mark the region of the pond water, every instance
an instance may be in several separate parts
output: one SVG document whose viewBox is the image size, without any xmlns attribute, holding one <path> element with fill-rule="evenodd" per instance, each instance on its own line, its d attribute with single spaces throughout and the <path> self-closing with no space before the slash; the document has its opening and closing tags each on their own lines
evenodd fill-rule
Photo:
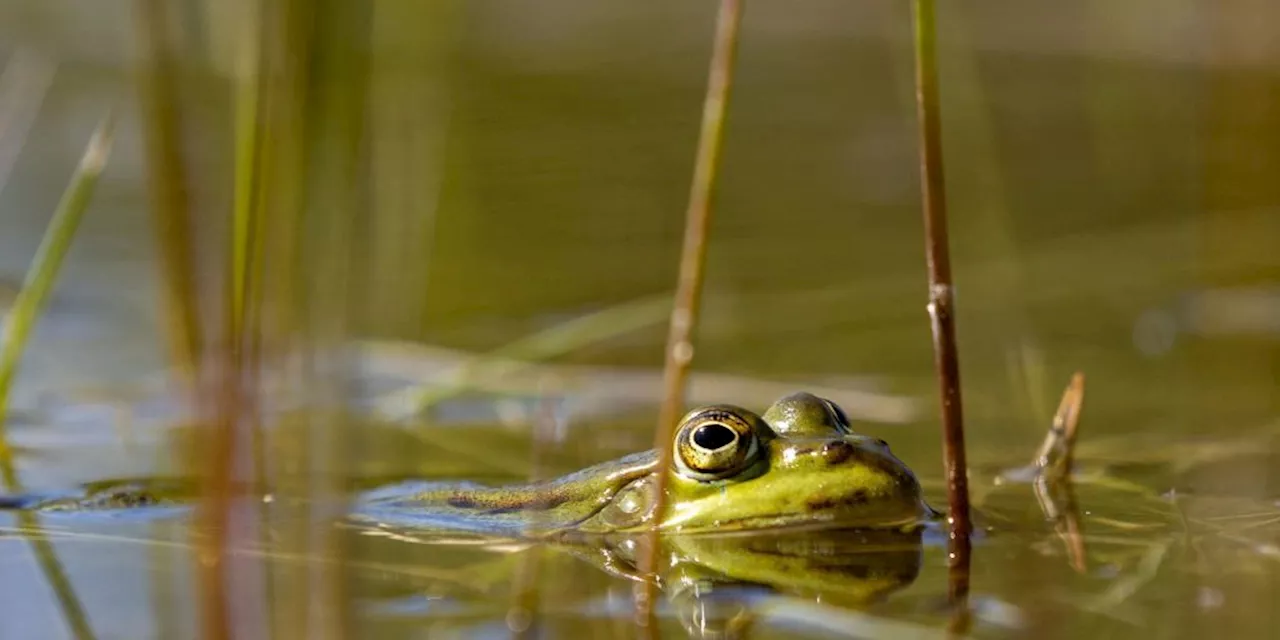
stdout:
<svg viewBox="0 0 1280 640">
<path fill-rule="evenodd" d="M 1280 198 L 1275 35 L 1275 7 L 1205 20 L 1198 2 L 1151 2 L 1036 11 L 1012 2 L 986 2 L 940 15 L 946 158 L 972 484 L 986 526 L 973 551 L 972 634 L 979 637 L 1267 637 L 1274 634 L 1280 576 Z M 404 87 L 406 109 L 429 104 L 440 130 L 408 139 L 430 184 L 411 185 L 437 212 L 373 283 L 404 296 L 403 314 L 370 324 L 368 334 L 476 353 L 607 307 L 669 291 L 675 270 L 715 3 L 558 3 L 535 16 L 515 3 L 485 0 L 451 17 L 446 60 Z M 885 438 L 922 479 L 933 504 L 943 505 L 936 400 L 925 298 L 906 4 L 827 2 L 797 12 L 788 2 L 753 2 L 746 22 L 709 260 L 693 402 L 735 402 L 759 411 L 794 388 L 837 394 L 860 430 Z M 123 3 L 31 2 L 0 8 L 0 52 L 8 62 L 22 51 L 54 64 L 28 132 L 0 129 L 0 157 L 19 147 L 0 187 L 0 280 L 18 282 L 89 133 L 107 105 L 121 110 L 118 145 L 21 371 L 7 428 L 26 489 L 55 493 L 105 479 L 167 477 L 187 470 L 172 453 L 192 440 L 182 403 L 168 395 L 133 67 L 132 23 Z M 297 614 L 298 602 L 337 584 L 355 637 L 637 636 L 628 546 L 498 544 L 348 527 L 325 529 L 347 560 L 297 541 L 331 505 L 236 504 L 236 548 L 227 570 L 237 633 L 245 637 L 331 630 L 344 619 L 334 610 Z M 345 461 L 365 486 L 413 476 L 506 482 L 558 475 L 650 446 L 666 313 L 649 307 L 634 329 L 573 350 L 503 394 L 478 394 L 441 403 L 424 426 L 361 422 Z M 870 540 L 851 532 L 772 534 L 675 546 L 657 611 L 663 638 L 735 632 L 761 637 L 939 637 L 948 634 L 946 552 L 941 531 L 929 527 L 919 539 Z M 76 637 L 66 594 L 73 594 L 97 637 L 195 637 L 201 610 L 193 544 L 203 534 L 184 509 L 145 508 L 108 514 L 0 514 L 0 637 Z M 1045 432 L 1057 395 L 1074 370 L 1088 375 L 1075 493 L 1077 539 L 1047 521 L 1031 486 L 1000 478 L 1028 461 Z M 194 198 L 202 214 L 222 215 L 230 192 L 229 92 L 224 79 L 199 77 Z M 379 394 L 457 366 L 458 352 L 384 344 L 372 362 L 351 372 Z M 533 438 L 547 380 L 566 380 L 554 432 Z M 378 51 L 390 79 L 407 77 L 396 63 L 413 34 Z M 22 86 L 27 96 L 41 86 L 38 65 Z M 398 265 L 421 265 L 413 274 L 383 278 Z"/>
</svg>

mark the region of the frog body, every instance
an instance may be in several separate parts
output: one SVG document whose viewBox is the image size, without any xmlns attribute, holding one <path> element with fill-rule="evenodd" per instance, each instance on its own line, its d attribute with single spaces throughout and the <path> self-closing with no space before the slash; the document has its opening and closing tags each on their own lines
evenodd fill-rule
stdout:
<svg viewBox="0 0 1280 640">
<path fill-rule="evenodd" d="M 666 531 L 684 533 L 739 531 L 821 523 L 858 528 L 909 528 L 936 514 L 921 498 L 920 484 L 909 468 L 891 453 L 885 441 L 852 433 L 844 413 L 833 403 L 805 392 L 779 399 L 763 416 L 736 406 L 718 405 L 697 409 L 687 414 L 675 431 L 674 458 L 666 488 L 666 507 L 656 526 Z M 614 534 L 648 529 L 655 521 L 654 488 L 660 471 L 657 450 L 627 456 L 542 483 L 489 487 L 467 483 L 422 483 L 389 487 L 363 497 L 354 517 L 399 527 L 435 529 L 520 537 Z"/>
</svg>

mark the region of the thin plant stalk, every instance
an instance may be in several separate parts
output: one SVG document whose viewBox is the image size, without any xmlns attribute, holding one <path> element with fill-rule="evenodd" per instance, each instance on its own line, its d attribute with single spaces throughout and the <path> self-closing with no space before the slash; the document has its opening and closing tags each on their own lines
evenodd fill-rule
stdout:
<svg viewBox="0 0 1280 640">
<path fill-rule="evenodd" d="M 225 288 L 223 325 L 218 349 L 212 353 L 211 386 L 202 397 L 201 412 L 210 417 L 203 495 L 197 514 L 202 534 L 198 563 L 203 637 L 213 639 L 231 637 L 231 609 L 227 583 L 226 561 L 230 545 L 230 515 L 236 454 L 240 447 L 239 432 L 251 413 L 246 392 L 251 388 L 245 381 L 248 307 L 248 297 L 254 255 L 260 140 L 259 120 L 260 70 L 259 42 L 260 16 L 247 7 L 243 15 L 251 16 L 248 32 L 240 37 L 235 102 L 235 147 L 231 242 Z"/>
<path fill-rule="evenodd" d="M 1072 472 L 1077 431 L 1084 397 L 1084 374 L 1076 372 L 1064 393 L 1045 440 L 1032 465 L 1036 472 L 1033 486 L 1037 499 L 1046 518 L 1054 523 L 1056 533 L 1063 542 L 1072 568 L 1083 575 L 1088 569 L 1088 559 L 1074 489 Z"/>
<path fill-rule="evenodd" d="M 172 50 L 166 39 L 167 4 L 166 0 L 137 0 L 135 10 L 142 48 L 141 104 L 145 112 L 144 138 L 154 222 L 159 250 L 161 287 L 162 323 L 166 331 L 171 362 L 189 385 L 193 383 L 199 360 L 201 334 L 197 297 L 191 214 L 188 197 L 189 182 L 182 153 L 180 108 L 176 92 L 175 63 Z"/>
<path fill-rule="evenodd" d="M 1045 439 L 1033 460 L 1032 464 L 1040 476 L 1048 476 L 1054 479 L 1069 479 L 1072 471 L 1077 431 L 1084 394 L 1084 373 L 1076 372 L 1064 392 Z"/>
<path fill-rule="evenodd" d="M 694 353 L 693 336 L 696 329 L 703 281 L 707 241 L 731 88 L 744 0 L 722 0 L 720 5 L 690 196 L 677 285 L 669 328 L 664 369 L 664 396 L 655 433 L 655 446 L 660 453 L 654 499 L 654 519 L 648 551 L 639 566 L 643 574 L 652 575 L 658 554 L 658 529 L 666 504 L 667 471 L 673 462 L 672 434 L 683 407 L 688 374 Z M 644 596 L 638 598 L 638 623 L 650 624 L 655 581 L 646 580 Z"/>
<path fill-rule="evenodd" d="M 34 512 L 23 511 L 18 514 L 18 521 L 22 537 L 29 542 L 38 565 L 56 598 L 64 620 L 76 640 L 90 640 L 96 637 L 89 622 L 89 618 L 72 585 L 67 573 Z M 5 478 L 14 476 L 13 463 L 7 460 L 2 462 Z M 22 490 L 20 486 L 10 484 L 6 481 L 6 491 L 17 492 Z"/>
<path fill-rule="evenodd" d="M 369 73 L 373 12 L 371 3 L 325 0 L 297 5 L 309 7 L 311 38 L 306 101 L 305 162 L 301 194 L 306 223 L 300 275 L 306 275 L 306 285 L 301 290 L 308 355 L 302 376 L 312 401 L 308 402 L 309 476 L 297 479 L 306 482 L 308 495 L 318 503 L 331 504 L 345 500 L 343 488 L 350 475 L 351 432 L 348 405 L 350 363 L 341 348 L 360 319 L 361 307 L 351 304 L 361 274 L 353 260 L 354 247 L 367 229 L 365 186 Z M 321 572 L 311 571 L 307 594 L 312 635 L 321 630 L 327 637 L 340 638 L 359 634 L 355 632 L 348 568 L 349 542 L 334 526 L 315 526 L 310 534 L 308 552 L 334 560 Z"/>
<path fill-rule="evenodd" d="M 935 6 L 933 0 L 914 0 L 915 30 L 915 74 L 925 240 L 929 282 L 929 311 L 934 344 L 935 362 L 939 383 L 943 423 L 943 449 L 949 508 L 950 540 L 949 566 L 951 571 L 950 594 L 954 604 L 962 603 L 969 591 L 970 533 L 971 529 L 959 367 L 954 320 L 955 309 L 950 260 L 941 140 L 940 107 L 937 78 Z"/>
<path fill-rule="evenodd" d="M 243 35 L 240 76 L 237 85 L 235 103 L 235 143 L 234 198 L 232 218 L 232 243 L 230 284 L 231 292 L 231 316 L 235 334 L 245 330 L 244 324 L 250 315 L 249 309 L 255 278 L 252 270 L 258 262 L 261 239 L 259 212 L 262 166 L 262 100 L 261 35 L 254 33 Z M 264 29 L 260 15 L 255 17 L 258 31 Z"/>
<path fill-rule="evenodd" d="M 20 493 L 22 488 L 4 429 L 8 396 L 30 334 L 56 280 L 58 273 L 110 153 L 113 137 L 114 120 L 109 114 L 98 126 L 56 211 L 29 270 L 22 290 L 16 300 L 5 328 L 0 354 L 0 479 L 8 493 Z M 95 638 L 87 616 L 55 551 L 33 513 L 24 511 L 17 515 L 23 535 L 32 546 L 33 553 L 53 592 L 72 635 L 79 640 Z"/>
<path fill-rule="evenodd" d="M 229 546 L 230 511 L 232 504 L 232 475 L 243 401 L 238 366 L 230 347 L 224 346 L 216 351 L 213 386 L 202 397 L 202 411 L 209 411 L 208 402 L 212 401 L 213 406 L 205 467 L 205 484 L 197 511 L 198 527 L 203 533 L 197 550 L 203 637 L 211 639 L 231 638 L 229 597 L 226 588 L 225 563 Z"/>
<path fill-rule="evenodd" d="M 293 357 L 298 347 L 298 316 L 296 312 L 299 251 L 303 234 L 302 172 L 306 155 L 303 142 L 308 123 L 306 104 L 307 75 L 312 59 L 311 8 L 308 3 L 288 0 L 261 6 L 262 33 L 260 39 L 261 136 L 270 144 L 262 144 L 258 160 L 261 174 L 257 180 L 258 220 L 254 253 L 261 279 L 248 293 L 256 339 L 250 359 L 275 375 L 283 387 L 273 387 L 291 398 L 305 387 Z M 288 438 L 272 443 L 270 492 L 287 500 L 270 504 L 262 503 L 259 509 L 264 524 L 261 534 L 270 538 L 273 547 L 289 552 L 307 552 L 313 524 L 304 499 L 309 490 L 311 438 Z M 276 637 L 309 637 L 314 623 L 309 610 L 314 573 L 279 563 L 273 555 L 263 574 L 265 592 L 271 605 L 267 611 L 270 632 Z M 260 427 L 255 428 L 254 462 L 260 482 L 267 483 L 267 442 Z"/>
<path fill-rule="evenodd" d="M 37 251 L 22 288 L 12 306 L 0 346 L 0 460 L 10 460 L 12 452 L 8 445 L 4 426 L 7 413 L 9 396 L 23 353 L 40 314 L 56 281 L 58 273 L 109 156 L 113 140 L 114 118 L 109 114 L 99 125 L 92 137 L 76 171 L 55 212 L 48 229 Z"/>
</svg>

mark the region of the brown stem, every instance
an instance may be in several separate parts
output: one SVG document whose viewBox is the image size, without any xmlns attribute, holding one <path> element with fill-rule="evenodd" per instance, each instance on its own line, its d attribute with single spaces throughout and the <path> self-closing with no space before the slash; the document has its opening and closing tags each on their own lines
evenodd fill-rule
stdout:
<svg viewBox="0 0 1280 640">
<path fill-rule="evenodd" d="M 716 32 L 689 202 L 677 287 L 669 329 L 664 370 L 664 398 L 655 435 L 655 447 L 660 451 L 658 470 L 670 469 L 673 457 L 672 437 L 676 422 L 683 407 L 686 382 L 694 351 L 692 337 L 697 323 L 708 232 L 728 104 L 730 98 L 735 57 L 744 0 L 721 0 Z M 664 512 L 668 474 L 660 471 L 655 482 L 654 517 L 649 549 L 639 566 L 643 574 L 653 575 L 658 554 L 658 528 Z M 649 624 L 654 594 L 651 587 L 647 596 L 638 599 L 638 622 Z"/>
<path fill-rule="evenodd" d="M 1032 463 L 1037 476 L 1059 479 L 1069 479 L 1072 470 L 1076 437 L 1084 393 L 1084 374 L 1078 371 L 1073 376 L 1061 399 L 1045 440 Z"/>
<path fill-rule="evenodd" d="M 228 589 L 228 554 L 234 543 L 230 527 L 231 508 L 236 497 L 236 463 L 243 455 L 242 429 L 252 425 L 257 340 L 252 298 L 256 297 L 257 263 L 255 234 L 261 213 L 257 197 L 261 178 L 263 58 L 261 44 L 266 8 L 259 8 L 255 14 L 246 10 L 245 17 L 252 16 L 253 25 L 238 43 L 242 77 L 237 78 L 235 173 L 231 233 L 223 286 L 223 316 L 218 345 L 207 354 L 198 409 L 207 427 L 203 495 L 197 509 L 197 521 L 201 535 L 198 560 L 203 636 L 210 639 L 231 637 L 231 593 Z"/>
<path fill-rule="evenodd" d="M 1045 441 L 1032 464 L 1035 474 L 1034 487 L 1038 501 L 1047 519 L 1054 522 L 1055 530 L 1064 543 L 1073 569 L 1080 573 L 1087 572 L 1088 560 L 1071 476 L 1075 446 L 1084 393 L 1084 374 L 1077 371 L 1073 376 L 1061 399 Z"/>
<path fill-rule="evenodd" d="M 924 227 L 929 280 L 929 312 L 931 319 L 936 368 L 939 381 L 944 432 L 943 451 L 949 501 L 951 594 L 954 601 L 959 601 L 967 595 L 969 588 L 968 574 L 971 528 L 964 440 L 959 364 L 955 334 L 954 315 L 955 310 L 949 252 L 940 126 L 935 44 L 936 37 L 934 4 L 932 0 L 915 0 L 915 63 Z"/>
<path fill-rule="evenodd" d="M 141 74 L 141 104 L 145 111 L 144 137 L 149 178 L 151 204 L 159 251 L 164 325 L 167 333 L 170 358 L 188 385 L 193 383 L 200 353 L 200 330 L 187 178 L 181 144 L 181 120 L 177 93 L 175 61 L 166 35 L 167 3 L 161 0 L 137 0 L 135 10 L 144 67 Z"/>
</svg>

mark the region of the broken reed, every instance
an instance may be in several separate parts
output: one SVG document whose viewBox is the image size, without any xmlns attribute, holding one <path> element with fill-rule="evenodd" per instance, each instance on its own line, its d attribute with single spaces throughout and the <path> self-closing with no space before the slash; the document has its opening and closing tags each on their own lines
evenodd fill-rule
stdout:
<svg viewBox="0 0 1280 640">
<path fill-rule="evenodd" d="M 1064 392 L 1043 444 L 1030 465 L 1035 472 L 1033 485 L 1036 497 L 1047 519 L 1053 522 L 1055 531 L 1064 544 L 1072 568 L 1083 575 L 1088 570 L 1088 557 L 1081 526 L 1079 510 L 1075 499 L 1072 475 L 1077 431 L 1084 397 L 1084 374 L 1076 371 Z"/>
<path fill-rule="evenodd" d="M 658 469 L 669 469 L 673 461 L 673 432 L 683 406 L 685 389 L 694 351 L 693 337 L 697 324 L 706 251 L 707 235 L 713 204 L 728 105 L 731 93 L 734 65 L 744 0 L 722 0 L 719 9 L 692 182 L 677 284 L 667 340 L 664 369 L 664 395 L 655 432 L 655 446 L 659 452 Z M 667 473 L 659 473 L 655 482 L 654 519 L 648 546 L 640 565 L 641 573 L 652 576 L 659 551 L 657 526 L 665 507 Z M 650 624 L 655 593 L 654 580 L 645 582 L 644 594 L 638 600 L 637 623 Z"/>
<path fill-rule="evenodd" d="M 969 591 L 968 575 L 971 527 L 965 452 L 959 365 L 955 333 L 954 315 L 955 311 L 950 260 L 941 140 L 937 75 L 935 6 L 933 0 L 914 0 L 915 31 L 914 35 L 916 100 L 919 134 L 919 148 L 924 228 L 929 284 L 929 310 L 942 409 L 944 466 L 948 495 L 950 532 L 949 565 L 951 572 L 950 592 L 954 603 L 961 601 Z"/>
</svg>

